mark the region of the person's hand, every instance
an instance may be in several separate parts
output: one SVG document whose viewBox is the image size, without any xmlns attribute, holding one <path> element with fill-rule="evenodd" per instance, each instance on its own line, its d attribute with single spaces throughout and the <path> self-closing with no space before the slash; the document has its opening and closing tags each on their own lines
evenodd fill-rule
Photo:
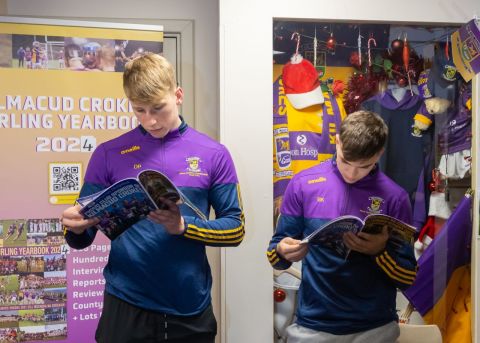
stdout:
<svg viewBox="0 0 480 343">
<path fill-rule="evenodd" d="M 156 223 L 163 225 L 166 230 L 169 234 L 176 235 L 184 234 L 183 233 L 185 230 L 185 225 L 184 220 L 180 213 L 180 209 L 176 203 L 164 197 L 160 197 L 159 200 L 166 205 L 166 209 L 158 209 L 150 212 L 148 216 L 149 219 Z"/>
<path fill-rule="evenodd" d="M 300 244 L 301 241 L 290 237 L 286 237 L 280 241 L 277 245 L 276 249 L 277 253 L 285 259 L 291 262 L 296 262 L 301 260 L 305 257 L 308 252 L 308 244 Z"/>
<path fill-rule="evenodd" d="M 67 230 L 72 232 L 76 234 L 82 234 L 85 230 L 94 225 L 98 224 L 100 219 L 98 218 L 85 219 L 82 214 L 79 213 L 80 209 L 82 208 L 81 205 L 76 205 L 66 209 L 62 214 L 60 219 L 61 223 Z"/>
<path fill-rule="evenodd" d="M 377 255 L 385 249 L 386 243 L 389 237 L 388 228 L 384 226 L 381 232 L 377 234 L 370 234 L 363 232 L 361 232 L 356 235 L 354 233 L 350 232 L 345 233 L 343 237 L 345 245 L 349 248 L 353 250 L 364 254 L 371 255 Z"/>
</svg>

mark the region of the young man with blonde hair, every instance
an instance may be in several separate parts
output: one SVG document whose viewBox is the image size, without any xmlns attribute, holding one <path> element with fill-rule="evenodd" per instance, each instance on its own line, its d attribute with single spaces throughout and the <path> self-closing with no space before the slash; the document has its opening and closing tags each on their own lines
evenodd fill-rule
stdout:
<svg viewBox="0 0 480 343">
<path fill-rule="evenodd" d="M 336 154 L 334 158 L 299 173 L 291 180 L 286 190 L 276 230 L 268 247 L 267 257 L 275 269 L 287 269 L 294 262 L 302 260 L 302 281 L 299 289 L 295 323 L 287 328 L 288 343 L 320 343 L 324 342 L 387 343 L 395 342 L 399 334 L 396 309 L 396 288 L 404 289 L 413 283 L 417 270 L 412 246 L 407 244 L 396 250 L 388 239 L 388 228 L 384 227 L 380 234 L 360 233 L 356 235 L 350 232 L 344 234 L 344 244 L 353 251 L 346 261 L 331 249 L 317 245 L 300 244 L 301 240 L 328 221 L 342 215 L 353 215 L 363 218 L 371 213 L 383 213 L 409 223 L 412 219 L 410 204 L 407 193 L 379 170 L 377 163 L 383 151 L 389 129 L 377 114 L 365 111 L 358 111 L 347 116 L 341 125 L 340 132 L 336 139 Z"/>
<path fill-rule="evenodd" d="M 96 334 L 97 341 L 103 343 L 142 342 L 159 342 L 164 340 L 181 343 L 213 343 L 216 335 L 216 323 L 211 304 L 212 277 L 205 250 L 207 246 L 238 246 L 244 237 L 244 219 L 236 172 L 230 155 L 225 147 L 188 126 L 179 115 L 178 107 L 183 101 L 183 89 L 177 86 L 173 66 L 164 58 L 155 54 L 147 54 L 127 63 L 123 77 L 124 90 L 131 103 L 134 113 L 140 124 L 137 128 L 98 146 L 91 157 L 80 196 L 85 196 L 99 191 L 126 177 L 134 177 L 144 169 L 156 169 L 166 174 L 176 185 L 207 217 L 212 206 L 216 215 L 215 220 L 202 220 L 189 208 L 164 199 L 169 208 L 150 212 L 149 217 L 134 224 L 112 242 L 108 263 L 104 270 L 106 285 L 103 311 Z M 83 249 L 92 243 L 97 232 L 98 219 L 85 219 L 79 214 L 80 206 L 73 206 L 63 212 L 62 222 L 66 229 L 66 241 L 72 248 Z"/>
</svg>

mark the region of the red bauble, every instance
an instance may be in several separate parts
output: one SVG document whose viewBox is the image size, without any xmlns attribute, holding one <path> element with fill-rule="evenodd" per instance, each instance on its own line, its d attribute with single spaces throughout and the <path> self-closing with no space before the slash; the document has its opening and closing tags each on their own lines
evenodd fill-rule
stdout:
<svg viewBox="0 0 480 343">
<path fill-rule="evenodd" d="M 280 289 L 275 289 L 274 292 L 274 301 L 277 302 L 283 302 L 286 298 L 286 294 L 284 290 Z"/>
<path fill-rule="evenodd" d="M 334 50 L 336 45 L 336 41 L 334 37 L 333 36 L 332 34 L 326 42 L 326 46 L 328 50 Z"/>
<path fill-rule="evenodd" d="M 361 67 L 360 62 L 360 57 L 357 51 L 351 53 L 350 58 L 349 60 L 352 65 L 356 68 L 360 68 Z"/>
<path fill-rule="evenodd" d="M 431 181 L 428 186 L 430 191 L 432 192 L 436 190 L 436 185 L 434 181 Z"/>
<path fill-rule="evenodd" d="M 400 87 L 404 87 L 408 84 L 408 80 L 407 79 L 403 77 L 399 77 L 396 81 L 397 83 Z"/>
<path fill-rule="evenodd" d="M 396 39 L 391 42 L 391 49 L 395 52 L 397 52 L 403 50 L 404 44 L 404 42 L 403 41 L 399 39 Z"/>
</svg>

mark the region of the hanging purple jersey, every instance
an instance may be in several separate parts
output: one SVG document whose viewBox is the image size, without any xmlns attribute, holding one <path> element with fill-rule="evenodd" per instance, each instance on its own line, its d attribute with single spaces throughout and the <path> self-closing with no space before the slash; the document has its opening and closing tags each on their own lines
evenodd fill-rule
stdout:
<svg viewBox="0 0 480 343">
<path fill-rule="evenodd" d="M 450 154 L 471 148 L 472 132 L 471 124 L 472 124 L 471 110 L 472 96 L 471 83 L 466 84 L 464 82 L 460 87 L 459 97 L 457 98 L 456 111 L 451 112 L 449 119 L 446 124 L 439 133 L 438 141 L 439 149 L 442 154 Z"/>
</svg>

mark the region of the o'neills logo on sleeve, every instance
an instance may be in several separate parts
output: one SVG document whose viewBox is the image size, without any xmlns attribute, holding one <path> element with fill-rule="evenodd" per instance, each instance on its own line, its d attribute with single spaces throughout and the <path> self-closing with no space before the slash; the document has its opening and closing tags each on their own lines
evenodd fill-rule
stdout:
<svg viewBox="0 0 480 343">
<path fill-rule="evenodd" d="M 316 178 L 316 179 L 309 180 L 308 179 L 307 184 L 314 184 L 324 182 L 327 180 L 326 178 L 321 176 L 321 177 Z"/>
<path fill-rule="evenodd" d="M 122 155 L 133 152 L 141 149 L 140 148 L 140 147 L 136 145 L 133 146 L 127 149 L 121 151 L 120 154 Z"/>
<path fill-rule="evenodd" d="M 185 161 L 187 162 L 187 166 L 184 172 L 180 172 L 181 175 L 200 176 L 208 176 L 208 173 L 204 172 L 201 167 L 201 165 L 203 162 L 200 157 L 192 156 L 194 157 L 187 157 Z"/>
</svg>

